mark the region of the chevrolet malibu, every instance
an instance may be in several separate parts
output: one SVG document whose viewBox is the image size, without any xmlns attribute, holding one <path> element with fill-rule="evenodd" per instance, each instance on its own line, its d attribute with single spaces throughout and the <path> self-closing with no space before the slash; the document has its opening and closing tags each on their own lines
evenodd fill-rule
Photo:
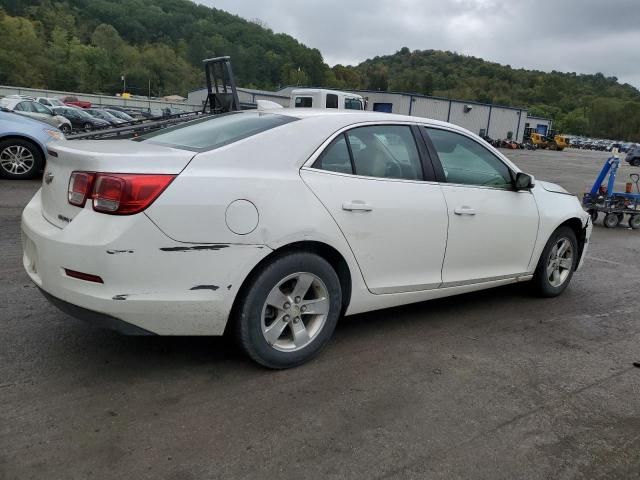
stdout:
<svg viewBox="0 0 640 480">
<path fill-rule="evenodd" d="M 525 281 L 546 298 L 561 294 L 583 261 L 592 226 L 576 198 L 557 185 L 534 180 L 480 138 L 455 125 L 426 119 L 368 112 L 278 110 L 250 111 L 208 117 L 133 140 L 71 141 L 50 144 L 42 187 L 26 207 L 22 219 L 24 266 L 30 277 L 52 303 L 77 317 L 131 334 L 188 335 L 221 335 L 228 330 L 252 359 L 269 368 L 290 368 L 311 359 L 329 341 L 339 317 Z"/>
</svg>

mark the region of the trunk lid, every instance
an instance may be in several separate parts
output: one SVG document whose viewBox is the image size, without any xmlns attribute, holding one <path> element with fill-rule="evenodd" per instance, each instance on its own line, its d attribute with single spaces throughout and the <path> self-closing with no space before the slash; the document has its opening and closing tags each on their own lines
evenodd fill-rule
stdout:
<svg viewBox="0 0 640 480">
<path fill-rule="evenodd" d="M 47 161 L 42 184 L 42 214 L 51 223 L 64 229 L 83 208 L 68 204 L 68 185 L 72 171 L 120 173 L 161 174 L 179 174 L 196 154 L 194 152 L 129 140 L 71 140 L 73 141 L 53 142 L 48 145 Z"/>
</svg>

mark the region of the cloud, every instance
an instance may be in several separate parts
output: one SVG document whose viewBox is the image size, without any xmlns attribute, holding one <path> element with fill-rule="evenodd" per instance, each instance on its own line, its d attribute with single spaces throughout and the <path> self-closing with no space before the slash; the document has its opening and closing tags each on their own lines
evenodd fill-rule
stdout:
<svg viewBox="0 0 640 480">
<path fill-rule="evenodd" d="M 356 64 L 368 58 L 393 53 L 401 48 L 450 50 L 517 67 L 584 73 L 601 72 L 640 88 L 640 58 L 637 51 L 640 41 L 640 0 L 536 0 L 396 0 L 392 2 L 380 0 L 306 0 L 302 2 L 287 0 L 202 0 L 201 3 L 233 13 L 248 19 L 259 18 L 275 31 L 289 34 L 308 46 L 320 49 L 328 64 Z"/>
</svg>

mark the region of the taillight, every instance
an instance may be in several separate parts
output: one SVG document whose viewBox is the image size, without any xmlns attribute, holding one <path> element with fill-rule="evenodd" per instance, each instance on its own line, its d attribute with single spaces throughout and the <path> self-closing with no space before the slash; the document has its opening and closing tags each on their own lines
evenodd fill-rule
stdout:
<svg viewBox="0 0 640 480">
<path fill-rule="evenodd" d="M 92 202 L 93 209 L 98 212 L 119 215 L 129 215 L 141 212 L 150 206 L 175 177 L 175 175 L 135 174 L 122 174 L 74 172 L 71 176 L 83 174 L 92 176 L 90 195 Z M 72 202 L 70 193 L 69 202 L 75 205 L 84 206 Z"/>
<path fill-rule="evenodd" d="M 71 175 L 68 188 L 68 200 L 70 204 L 81 207 L 84 207 L 86 201 L 90 196 L 94 177 L 94 173 L 82 172 L 73 172 Z"/>
</svg>

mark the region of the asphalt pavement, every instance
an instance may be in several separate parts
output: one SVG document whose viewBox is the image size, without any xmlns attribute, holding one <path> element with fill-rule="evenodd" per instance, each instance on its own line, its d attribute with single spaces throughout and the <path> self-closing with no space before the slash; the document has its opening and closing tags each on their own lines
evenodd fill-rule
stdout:
<svg viewBox="0 0 640 480">
<path fill-rule="evenodd" d="M 631 364 L 640 359 L 640 232 L 621 227 L 610 231 L 596 224 L 585 265 L 563 296 L 553 299 L 535 298 L 523 284 L 341 319 L 333 340 L 317 359 L 299 368 L 275 373 L 251 363 L 225 338 L 127 337 L 93 328 L 54 309 L 31 284 L 21 265 L 20 211 L 39 186 L 37 181 L 0 183 L 0 479 L 147 479 L 188 480 L 221 478 L 292 479 L 392 478 L 403 479 L 627 479 L 640 477 L 640 369 Z M 580 194 L 594 178 L 608 154 L 600 152 L 504 151 L 524 170 Z M 634 169 L 624 165 L 619 174 L 623 178 Z"/>
</svg>

